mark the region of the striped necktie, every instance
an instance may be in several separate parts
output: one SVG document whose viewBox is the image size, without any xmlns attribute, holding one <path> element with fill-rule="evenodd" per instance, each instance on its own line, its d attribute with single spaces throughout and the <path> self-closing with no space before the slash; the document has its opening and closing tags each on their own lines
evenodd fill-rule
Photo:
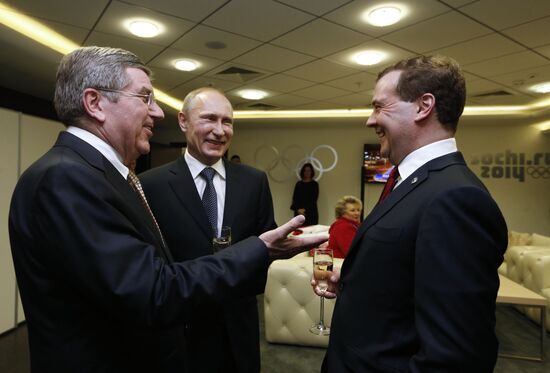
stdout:
<svg viewBox="0 0 550 373">
<path fill-rule="evenodd" d="M 141 184 L 136 174 L 131 170 L 129 170 L 128 177 L 127 181 L 138 196 L 143 206 L 149 214 L 157 229 L 160 236 L 162 240 L 163 245 L 166 247 L 165 241 L 161 231 L 156 219 L 148 203 L 146 198 Z"/>
</svg>

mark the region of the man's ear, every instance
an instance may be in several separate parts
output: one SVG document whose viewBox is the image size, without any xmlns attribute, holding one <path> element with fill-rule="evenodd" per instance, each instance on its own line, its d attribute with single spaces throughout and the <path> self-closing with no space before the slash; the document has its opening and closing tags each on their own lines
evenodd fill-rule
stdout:
<svg viewBox="0 0 550 373">
<path fill-rule="evenodd" d="M 105 114 L 103 110 L 103 105 L 101 101 L 101 96 L 98 91 L 92 88 L 88 88 L 84 90 L 82 100 L 84 109 L 88 115 L 88 116 L 95 119 L 102 124 L 105 120 Z"/>
<path fill-rule="evenodd" d="M 182 132 L 187 132 L 187 118 L 184 112 L 182 111 L 181 110 L 178 114 L 178 120 L 179 126 Z"/>
<path fill-rule="evenodd" d="M 417 104 L 417 113 L 415 117 L 415 121 L 420 121 L 424 120 L 431 115 L 434 110 L 435 110 L 435 106 L 436 100 L 434 95 L 430 93 L 425 93 L 416 100 Z"/>
</svg>

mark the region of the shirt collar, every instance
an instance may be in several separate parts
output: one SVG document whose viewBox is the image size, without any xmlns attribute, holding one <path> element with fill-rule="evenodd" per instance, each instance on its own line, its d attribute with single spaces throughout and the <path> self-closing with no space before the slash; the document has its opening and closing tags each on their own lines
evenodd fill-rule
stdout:
<svg viewBox="0 0 550 373">
<path fill-rule="evenodd" d="M 210 167 L 214 168 L 217 173 L 221 178 L 225 180 L 226 176 L 226 172 L 225 167 L 221 158 L 214 164 L 210 166 L 204 164 L 191 155 L 187 149 L 186 150 L 184 156 L 185 160 L 188 165 L 191 174 L 194 180 L 196 179 L 205 167 Z"/>
<path fill-rule="evenodd" d="M 78 127 L 73 126 L 69 126 L 65 131 L 70 133 L 89 144 L 102 154 L 106 158 L 110 161 L 110 162 L 126 180 L 128 175 L 129 169 L 122 163 L 122 158 L 114 148 L 106 142 L 92 133 L 88 131 Z"/>
<path fill-rule="evenodd" d="M 405 179 L 426 163 L 441 156 L 458 151 L 455 138 L 449 138 L 447 139 L 441 140 L 424 146 L 408 154 L 401 162 L 398 166 L 399 173 L 401 181 Z"/>
</svg>

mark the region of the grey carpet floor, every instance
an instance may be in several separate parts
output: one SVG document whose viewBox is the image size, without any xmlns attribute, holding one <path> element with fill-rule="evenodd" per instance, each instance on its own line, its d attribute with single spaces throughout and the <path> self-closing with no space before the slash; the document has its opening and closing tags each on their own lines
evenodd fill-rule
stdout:
<svg viewBox="0 0 550 373">
<path fill-rule="evenodd" d="M 318 373 L 325 352 L 324 348 L 318 348 L 266 343 L 264 336 L 263 307 L 263 297 L 258 296 L 260 316 L 262 367 L 262 373 Z M 506 306 L 498 306 L 497 311 L 497 333 L 500 343 L 500 351 L 507 353 L 520 353 L 533 355 L 538 353 L 539 327 L 513 308 Z M 28 373 L 29 369 L 26 325 L 23 324 L 18 328 L 0 336 L 0 373 Z M 550 343 L 547 332 L 546 339 L 546 359 L 543 363 L 517 360 L 499 357 L 494 371 L 498 373 L 550 373 Z"/>
</svg>

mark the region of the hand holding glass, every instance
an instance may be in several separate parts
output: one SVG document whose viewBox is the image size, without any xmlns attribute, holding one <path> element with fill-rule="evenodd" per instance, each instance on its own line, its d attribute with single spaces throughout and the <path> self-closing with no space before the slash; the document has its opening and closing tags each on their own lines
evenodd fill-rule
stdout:
<svg viewBox="0 0 550 373">
<path fill-rule="evenodd" d="M 324 294 L 328 288 L 328 281 L 332 273 L 333 267 L 333 249 L 321 248 L 314 249 L 313 264 L 313 276 L 316 282 L 316 286 L 319 291 Z M 319 335 L 330 335 L 330 328 L 324 324 L 324 296 L 320 296 L 320 315 L 319 322 L 310 328 L 310 332 Z"/>
<path fill-rule="evenodd" d="M 220 234 L 218 237 L 214 237 L 213 240 L 213 249 L 214 253 L 216 253 L 223 249 L 228 248 L 231 244 L 231 227 L 227 226 L 222 226 L 221 229 Z"/>
</svg>

